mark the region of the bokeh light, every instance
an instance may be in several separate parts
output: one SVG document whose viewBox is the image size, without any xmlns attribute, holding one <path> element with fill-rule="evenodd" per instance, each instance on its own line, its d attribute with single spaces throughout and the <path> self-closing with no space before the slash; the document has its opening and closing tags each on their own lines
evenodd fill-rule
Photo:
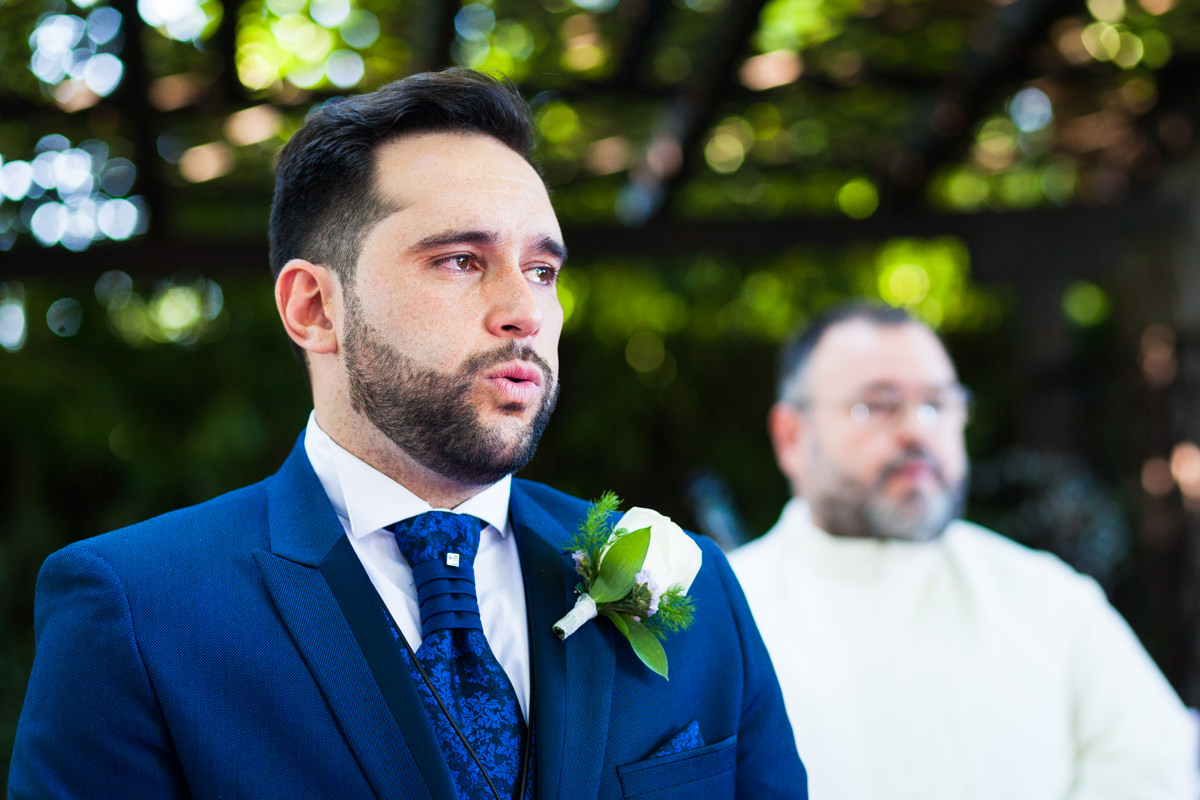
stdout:
<svg viewBox="0 0 1200 800">
<path fill-rule="evenodd" d="M 704 150 L 705 160 L 711 170 L 719 174 L 729 174 L 737 171 L 744 163 L 748 153 L 755 141 L 755 133 L 753 127 L 745 118 L 738 116 L 730 116 L 719 123 L 710 134 Z"/>
<path fill-rule="evenodd" d="M 222 6 L 214 0 L 138 0 L 137 6 L 139 15 L 146 24 L 156 29 L 168 38 L 183 42 L 196 42 L 210 34 L 220 20 Z"/>
<path fill-rule="evenodd" d="M 857 178 L 847 182 L 838 190 L 836 200 L 838 207 L 845 215 L 855 219 L 865 219 L 873 215 L 879 206 L 879 197 L 877 189 L 868 178 Z"/>
<path fill-rule="evenodd" d="M 967 329 L 988 327 L 1001 317 L 1004 311 L 1004 298 L 986 292 L 973 285 L 970 279 L 970 257 L 965 243 L 953 236 L 927 240 L 911 239 L 896 239 L 881 245 L 874 259 L 874 286 L 878 297 L 889 304 L 904 307 L 935 328 Z"/>
<path fill-rule="evenodd" d="M 224 142 L 211 142 L 190 148 L 183 153 L 178 163 L 180 175 L 186 180 L 192 183 L 200 183 L 210 181 L 225 175 L 232 171 L 234 164 L 233 149 Z"/>
<path fill-rule="evenodd" d="M 1015 126 L 1022 132 L 1029 133 L 1041 130 L 1048 126 L 1054 119 L 1053 107 L 1049 98 L 1044 91 L 1035 87 L 1028 87 L 1016 93 L 1009 102 L 1008 107 L 1009 114 Z"/>
<path fill-rule="evenodd" d="M 97 280 L 94 290 L 97 301 L 105 308 L 109 328 L 128 344 L 135 346 L 168 343 L 190 345 L 217 335 L 222 331 L 224 296 L 220 284 L 193 273 L 183 273 L 157 285 L 148 297 L 136 291 L 132 277 L 121 271 L 108 271 Z"/>
<path fill-rule="evenodd" d="M 1102 288 L 1089 281 L 1079 280 L 1069 284 L 1063 294 L 1062 307 L 1067 318 L 1076 325 L 1082 327 L 1091 327 L 1101 324 L 1108 316 L 1111 304 L 1107 294 Z"/>
<path fill-rule="evenodd" d="M 561 66 L 570 72 L 585 74 L 599 72 L 607 63 L 608 53 L 593 14 L 580 13 L 567 18 L 561 26 L 560 35 L 563 42 L 563 50 L 560 59 Z"/>
<path fill-rule="evenodd" d="M 19 282 L 0 283 L 0 347 L 9 352 L 18 351 L 24 346 L 27 334 L 24 288 Z"/>
<path fill-rule="evenodd" d="M 752 91 L 762 91 L 792 83 L 799 79 L 803 72 L 803 63 L 796 52 L 789 50 L 779 50 L 751 57 L 744 62 L 738 73 L 742 84 Z"/>
<path fill-rule="evenodd" d="M 66 137 L 54 133 L 39 140 L 33 159 L 6 161 L 0 156 L 0 219 L 5 206 L 10 203 L 21 210 L 13 225 L 13 233 L 28 232 L 43 246 L 59 246 L 79 252 L 100 239 L 125 240 L 145 230 L 147 219 L 143 198 L 125 196 L 134 186 L 137 171 L 131 162 L 121 157 L 110 157 L 108 145 L 98 140 L 88 140 L 74 147 Z M 0 237 L 0 249 L 8 249 L 15 241 L 15 236 Z"/>
<path fill-rule="evenodd" d="M 496 20 L 494 11 L 486 5 L 479 3 L 467 3 L 456 13 L 454 24 L 457 35 L 466 41 L 481 42 L 486 41 L 488 36 L 495 28 Z"/>
<path fill-rule="evenodd" d="M 647 331 L 639 331 L 631 336 L 627 343 L 625 353 L 627 362 L 634 370 L 644 373 L 651 372 L 659 368 L 663 363 L 667 354 L 662 337 L 655 332 Z"/>
<path fill-rule="evenodd" d="M 31 53 L 29 68 L 52 98 L 65 110 L 74 111 L 89 107 L 110 94 L 119 86 L 124 74 L 124 65 L 120 58 L 122 19 L 121 13 L 108 6 L 99 6 L 85 16 L 66 13 L 47 14 L 40 18 L 29 37 Z"/>
<path fill-rule="evenodd" d="M 248 89 L 281 91 L 284 82 L 301 89 L 314 90 L 329 88 L 344 90 L 360 86 L 368 76 L 371 60 L 363 55 L 380 41 L 382 26 L 377 16 L 352 0 L 260 0 L 243 5 L 238 25 L 236 65 L 239 79 Z"/>
<path fill-rule="evenodd" d="M 57 300 L 51 304 L 46 313 L 46 325 L 52 332 L 61 337 L 70 337 L 78 333 L 82 323 L 83 315 L 82 305 L 76 299 L 67 297 Z"/>
<path fill-rule="evenodd" d="M 1194 501 L 1200 498 L 1200 448 L 1194 443 L 1186 441 L 1177 444 L 1172 451 L 1169 464 L 1171 474 L 1186 499 Z"/>
<path fill-rule="evenodd" d="M 840 32 L 845 21 L 860 10 L 862 4 L 858 2 L 814 3 L 809 0 L 770 0 L 763 9 L 759 28 L 755 36 L 755 42 L 760 52 L 764 53 L 786 49 L 798 52 L 831 39 Z"/>
<path fill-rule="evenodd" d="M 268 105 L 260 105 L 234 112 L 225 120 L 224 131 L 226 139 L 235 146 L 245 146 L 262 142 L 276 135 L 281 128 L 281 115 L 275 107 Z"/>
<path fill-rule="evenodd" d="M 1165 325 L 1153 324 L 1146 327 L 1140 338 L 1140 347 L 1139 362 L 1144 378 L 1151 387 L 1158 389 L 1164 388 L 1174 380 L 1178 370 L 1178 365 L 1175 352 L 1176 340 L 1174 332 Z"/>
<path fill-rule="evenodd" d="M 1144 462 L 1141 471 L 1141 484 L 1144 491 L 1151 496 L 1164 497 L 1171 493 L 1175 487 L 1175 483 L 1170 464 L 1166 458 L 1158 457 L 1151 457 Z"/>
<path fill-rule="evenodd" d="M 741 138 L 727 131 L 717 131 L 709 140 L 705 148 L 705 159 L 708 165 L 714 172 L 725 174 L 734 172 L 741 167 L 746 155 L 746 147 Z"/>
</svg>

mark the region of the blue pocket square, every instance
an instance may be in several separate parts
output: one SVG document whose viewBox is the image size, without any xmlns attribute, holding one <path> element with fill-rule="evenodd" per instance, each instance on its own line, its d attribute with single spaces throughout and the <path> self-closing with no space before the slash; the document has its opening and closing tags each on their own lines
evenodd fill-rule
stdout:
<svg viewBox="0 0 1200 800">
<path fill-rule="evenodd" d="M 693 720 L 682 730 L 665 743 L 651 755 L 651 758 L 672 755 L 705 746 L 697 721 Z"/>
</svg>

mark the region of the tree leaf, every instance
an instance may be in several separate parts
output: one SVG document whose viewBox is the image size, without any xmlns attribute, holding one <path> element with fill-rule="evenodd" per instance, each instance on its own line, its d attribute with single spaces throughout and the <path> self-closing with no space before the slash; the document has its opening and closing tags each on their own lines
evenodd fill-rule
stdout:
<svg viewBox="0 0 1200 800">
<path fill-rule="evenodd" d="M 648 527 L 622 535 L 615 541 L 602 558 L 597 579 L 587 591 L 597 604 L 611 602 L 624 598 L 634 586 L 636 576 L 643 566 L 650 543 L 650 529 Z"/>
</svg>

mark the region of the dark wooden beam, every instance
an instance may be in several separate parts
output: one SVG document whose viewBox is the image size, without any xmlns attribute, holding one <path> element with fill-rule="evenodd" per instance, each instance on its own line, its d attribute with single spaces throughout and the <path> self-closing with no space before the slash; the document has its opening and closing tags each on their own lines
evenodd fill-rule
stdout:
<svg viewBox="0 0 1200 800">
<path fill-rule="evenodd" d="M 626 41 L 618 69 L 606 83 L 615 90 L 621 91 L 629 87 L 639 86 L 643 83 L 642 76 L 654 51 L 654 46 L 664 26 L 664 21 L 673 6 L 671 0 L 641 0 L 633 3 L 623 3 L 617 8 L 617 13 L 622 13 L 625 6 L 633 6 L 632 21 L 627 18 L 622 20 L 624 24 L 630 25 L 632 29 Z"/>
<path fill-rule="evenodd" d="M 441 69 L 452 65 L 451 50 L 456 35 L 455 26 L 455 18 L 460 8 L 460 3 L 450 0 L 426 0 L 412 4 L 413 16 L 411 33 L 408 39 L 413 56 L 411 72 L 416 72 Z"/>
<path fill-rule="evenodd" d="M 633 224 L 642 224 L 661 218 L 674 193 L 701 155 L 701 145 L 721 102 L 737 82 L 737 66 L 747 50 L 749 40 L 757 29 L 765 0 L 738 0 L 727 4 L 724 16 L 713 25 L 714 34 L 708 46 L 704 47 L 691 75 L 677 93 L 667 99 L 660 112 L 660 119 L 631 173 L 618 211 L 623 219 Z"/>
<path fill-rule="evenodd" d="M 215 81 L 222 95 L 222 99 L 227 107 L 239 108 L 246 104 L 248 95 L 238 76 L 237 69 L 237 48 L 236 44 L 238 24 L 242 0 L 223 0 L 222 19 L 212 39 L 212 47 L 220 62 L 220 73 Z"/>
<path fill-rule="evenodd" d="M 568 227 L 563 231 L 573 255 L 582 261 L 601 256 L 639 259 L 662 256 L 679 262 L 690 255 L 717 255 L 733 259 L 750 258 L 806 246 L 835 248 L 865 242 L 881 242 L 896 238 L 932 238 L 950 235 L 962 239 L 971 253 L 972 275 L 977 280 L 1015 283 L 1102 277 L 1115 267 L 1124 247 L 1136 238 L 1160 237 L 1189 223 L 1186 207 L 1181 203 L 1148 199 L 1120 206 L 1087 208 L 1079 207 L 965 214 L 897 212 L 860 220 L 831 216 L 724 222 L 662 222 L 640 227 L 616 228 L 608 226 Z"/>
<path fill-rule="evenodd" d="M 170 226 L 169 216 L 171 206 L 166 185 L 161 172 L 161 161 L 157 152 L 157 139 L 161 129 L 155 110 L 149 101 L 150 74 L 144 40 L 150 32 L 138 12 L 136 0 L 113 0 L 112 6 L 121 13 L 125 42 L 121 57 L 124 64 L 123 80 L 113 98 L 120 111 L 122 133 L 129 138 L 133 149 L 132 160 L 138 167 L 133 193 L 141 195 L 152 212 L 146 238 L 152 241 L 161 241 Z"/>
<path fill-rule="evenodd" d="M 1052 22 L 1073 9 L 1085 9 L 1080 0 L 1012 0 L 979 19 L 970 33 L 971 42 L 957 70 L 948 76 L 937 90 L 928 93 L 914 105 L 909 131 L 891 152 L 888 163 L 880 165 L 878 175 L 882 188 L 881 205 L 895 209 L 911 208 L 923 204 L 927 180 L 941 165 L 962 157 L 969 149 L 975 127 L 1011 89 L 1034 75 L 1029 55 L 1037 43 L 1046 39 Z"/>
<path fill-rule="evenodd" d="M 584 269 L 592 258 L 625 256 L 634 261 L 666 256 L 661 262 L 679 264 L 691 256 L 720 256 L 732 259 L 753 259 L 800 247 L 838 247 L 901 237 L 928 238 L 953 235 L 965 241 L 971 254 L 974 279 L 1019 284 L 1102 277 L 1116 265 L 1123 247 L 1137 237 L 1161 237 L 1187 223 L 1187 208 L 1181 204 L 1145 201 L 1116 207 L 1051 209 L 1017 212 L 966 214 L 897 214 L 856 221 L 842 217 L 736 221 L 663 222 L 634 228 L 608 225 L 564 226 L 564 235 L 576 262 Z M 162 243 L 142 238 L 123 243 L 103 242 L 81 253 L 26 244 L 0 255 L 0 280 L 95 276 L 114 268 L 138 277 L 167 277 L 183 270 L 195 270 L 212 277 L 235 274 L 268 276 L 266 236 L 237 241 L 181 241 Z"/>
</svg>

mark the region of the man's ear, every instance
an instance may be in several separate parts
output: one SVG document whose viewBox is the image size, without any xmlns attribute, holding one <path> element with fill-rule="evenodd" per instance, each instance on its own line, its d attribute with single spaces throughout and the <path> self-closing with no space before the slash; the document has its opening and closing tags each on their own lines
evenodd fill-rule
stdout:
<svg viewBox="0 0 1200 800">
<path fill-rule="evenodd" d="M 798 487 L 804 469 L 803 440 L 806 434 L 807 424 L 802 411 L 789 403 L 781 401 L 774 404 L 769 412 L 767 422 L 768 432 L 780 469 L 794 487 Z"/>
<path fill-rule="evenodd" d="M 276 305 L 288 336 L 300 347 L 312 355 L 337 353 L 338 349 L 338 334 L 334 318 L 341 306 L 340 282 L 328 268 L 300 259 L 293 259 L 284 265 L 276 281 L 275 290 Z"/>
</svg>

